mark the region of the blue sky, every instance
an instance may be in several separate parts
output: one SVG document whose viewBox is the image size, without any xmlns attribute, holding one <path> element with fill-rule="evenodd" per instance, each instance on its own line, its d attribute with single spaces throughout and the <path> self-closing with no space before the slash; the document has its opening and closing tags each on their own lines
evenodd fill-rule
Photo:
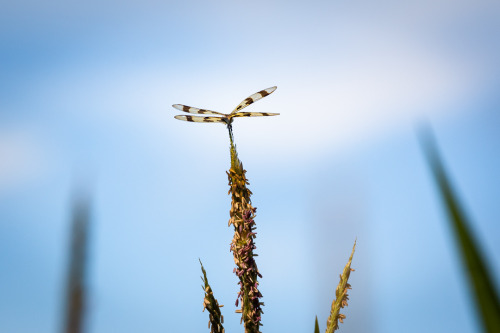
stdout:
<svg viewBox="0 0 500 333">
<path fill-rule="evenodd" d="M 218 124 L 191 124 L 175 120 L 172 104 L 179 103 L 229 113 L 240 101 L 256 91 L 277 85 L 276 93 L 250 107 L 253 112 L 280 112 L 280 117 L 237 119 L 234 125 L 236 143 L 254 192 L 253 203 L 258 209 L 258 259 L 264 303 L 264 331 L 312 331 L 315 314 L 323 331 L 335 287 L 356 236 L 358 243 L 353 265 L 351 300 L 342 330 L 352 332 L 398 332 L 445 331 L 474 332 L 479 331 L 448 227 L 417 140 L 416 125 L 424 119 L 433 126 L 444 160 L 473 222 L 479 240 L 491 263 L 500 263 L 499 226 L 494 222 L 500 215 L 499 198 L 499 110 L 500 6 L 492 1 L 435 1 L 402 2 L 255 1 L 251 3 L 185 1 L 181 2 L 88 2 L 81 4 L 58 1 L 22 1 L 0 4 L 0 266 L 4 274 L 0 274 L 0 332 L 53 332 L 60 327 L 72 193 L 80 186 L 88 188 L 93 198 L 90 260 L 88 332 L 153 332 L 206 330 L 207 314 L 202 312 L 198 257 L 202 259 L 217 298 L 222 305 L 228 332 L 242 330 L 233 306 L 237 290 L 229 244 L 233 234 L 227 224 L 230 199 L 227 194 L 228 143 L 226 130 Z M 499 266 L 493 268 L 498 282 Z"/>
</svg>

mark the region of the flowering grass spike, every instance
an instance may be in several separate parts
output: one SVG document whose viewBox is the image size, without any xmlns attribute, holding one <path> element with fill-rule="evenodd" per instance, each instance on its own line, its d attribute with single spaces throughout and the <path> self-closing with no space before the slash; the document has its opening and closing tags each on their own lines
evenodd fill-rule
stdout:
<svg viewBox="0 0 500 333">
<path fill-rule="evenodd" d="M 336 299 L 332 303 L 330 315 L 327 321 L 327 326 L 326 333 L 332 333 L 339 328 L 338 322 L 340 321 L 342 323 L 346 316 L 340 313 L 340 309 L 348 305 L 348 296 L 347 291 L 351 289 L 351 285 L 347 282 L 349 278 L 351 271 L 355 271 L 351 267 L 352 258 L 355 250 L 356 242 L 355 242 L 349 259 L 340 277 L 340 281 L 336 289 Z"/>
<path fill-rule="evenodd" d="M 203 312 L 206 308 L 209 313 L 209 323 L 208 325 L 211 330 L 210 333 L 226 333 L 222 325 L 224 321 L 223 317 L 219 308 L 224 306 L 223 305 L 219 305 L 218 302 L 213 295 L 213 292 L 209 284 L 207 279 L 206 272 L 200 259 L 201 268 L 203 273 L 202 281 L 205 283 L 202 287 L 205 292 L 205 295 L 203 303 Z"/>
<path fill-rule="evenodd" d="M 234 226 L 234 236 L 231 242 L 230 247 L 236 266 L 233 271 L 239 279 L 240 290 L 237 295 L 236 306 L 241 304 L 241 308 L 235 311 L 242 314 L 241 321 L 244 322 L 245 333 L 259 333 L 260 331 L 263 302 L 259 300 L 263 297 L 258 288 L 259 284 L 258 279 L 262 277 L 257 267 L 254 251 L 256 247 L 254 240 L 256 236 L 255 214 L 257 209 L 252 206 L 250 197 L 252 193 L 247 187 L 249 183 L 246 177 L 246 171 L 238 157 L 234 141 L 232 127 L 233 118 L 240 117 L 271 116 L 280 115 L 276 113 L 241 112 L 244 108 L 274 92 L 277 87 L 273 87 L 259 91 L 244 100 L 229 114 L 191 107 L 175 103 L 173 107 L 181 111 L 194 114 L 209 114 L 218 116 L 189 116 L 179 115 L 174 118 L 190 122 L 209 123 L 222 123 L 227 125 L 230 141 L 230 147 L 231 167 L 227 173 L 230 189 L 228 193 L 232 196 L 229 224 Z M 210 312 L 210 318 L 211 332 L 223 332 L 222 324 L 222 316 L 207 280 L 205 271 L 202 265 L 202 270 L 204 275 L 205 289 L 204 307 Z"/>
</svg>

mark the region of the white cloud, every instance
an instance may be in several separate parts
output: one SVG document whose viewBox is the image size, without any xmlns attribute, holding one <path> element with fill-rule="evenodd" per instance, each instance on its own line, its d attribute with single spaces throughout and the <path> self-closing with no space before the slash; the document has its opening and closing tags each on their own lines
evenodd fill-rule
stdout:
<svg viewBox="0 0 500 333">
<path fill-rule="evenodd" d="M 449 38 L 461 31 L 459 27 L 481 25 L 481 18 L 499 11 L 499 6 L 487 1 L 477 2 L 468 1 L 454 2 L 444 0 L 407 3 L 389 1 L 375 6 L 360 2 L 342 6 L 319 2 L 314 6 L 291 2 L 290 6 L 278 3 L 271 4 L 261 18 L 255 6 L 248 14 L 237 4 L 225 4 L 225 11 L 218 13 L 215 9 L 225 2 L 215 2 L 209 17 L 195 10 L 194 17 L 181 29 L 167 21 L 162 29 L 140 25 L 136 36 L 146 36 L 165 45 L 178 41 L 183 45 L 172 44 L 169 54 L 172 58 L 121 58 L 127 50 L 121 43 L 132 46 L 142 38 L 123 38 L 117 30 L 115 38 L 112 31 L 105 31 L 113 48 L 106 48 L 107 40 L 100 40 L 95 46 L 104 57 L 78 58 L 78 66 L 68 67 L 40 85 L 40 94 L 47 100 L 57 101 L 59 109 L 111 126 L 129 126 L 132 130 L 143 129 L 142 135 L 178 135 L 172 131 L 187 131 L 178 139 L 187 145 L 212 139 L 206 136 L 224 129 L 217 125 L 191 124 L 181 126 L 172 118 L 176 113 L 170 104 L 177 103 L 227 112 L 248 95 L 273 85 L 278 85 L 278 90 L 272 95 L 250 107 L 253 111 L 280 112 L 282 116 L 265 119 L 238 119 L 235 128 L 238 142 L 254 154 L 264 155 L 278 150 L 285 155 L 311 155 L 327 149 L 343 148 L 375 137 L 427 113 L 449 113 L 461 101 L 473 98 L 500 68 L 491 69 L 492 63 L 484 65 L 482 54 L 457 54 L 457 39 Z M 228 30 L 228 24 L 242 22 Z M 165 52 L 150 46 L 150 51 Z M 463 42 L 472 43 L 473 36 Z M 204 48 L 196 49 L 201 41 Z"/>
</svg>

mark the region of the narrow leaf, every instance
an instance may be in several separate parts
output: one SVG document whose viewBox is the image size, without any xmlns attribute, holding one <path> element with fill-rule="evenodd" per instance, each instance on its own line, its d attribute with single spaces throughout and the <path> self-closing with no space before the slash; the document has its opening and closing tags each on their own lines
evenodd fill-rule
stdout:
<svg viewBox="0 0 500 333">
<path fill-rule="evenodd" d="M 454 237 L 456 241 L 463 265 L 464 271 L 468 278 L 470 288 L 476 303 L 478 313 L 481 319 L 483 327 L 486 332 L 500 332 L 500 304 L 498 294 L 492 281 L 491 272 L 485 260 L 481 254 L 480 248 L 473 236 L 473 231 L 464 211 L 457 198 L 457 194 L 453 189 L 440 158 L 430 129 L 426 129 L 422 131 L 421 140 L 429 164 L 437 185 L 438 191 L 443 201 Z"/>
</svg>

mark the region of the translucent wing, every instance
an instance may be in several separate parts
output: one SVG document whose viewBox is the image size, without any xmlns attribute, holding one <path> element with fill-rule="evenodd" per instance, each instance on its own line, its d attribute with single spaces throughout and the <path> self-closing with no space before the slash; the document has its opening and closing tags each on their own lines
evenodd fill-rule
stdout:
<svg viewBox="0 0 500 333">
<path fill-rule="evenodd" d="M 173 107 L 181 111 L 194 114 L 206 114 L 221 115 L 225 116 L 225 114 L 217 112 L 204 109 L 201 109 L 188 106 L 179 104 L 174 104 Z"/>
<path fill-rule="evenodd" d="M 247 98 L 236 107 L 231 113 L 232 114 L 240 111 L 251 104 L 259 100 L 264 97 L 265 97 L 274 92 L 277 88 L 275 85 L 274 87 L 268 88 L 260 91 L 254 94 Z"/>
<path fill-rule="evenodd" d="M 274 116 L 281 115 L 278 113 L 269 113 L 251 112 L 238 112 L 230 115 L 231 118 L 236 117 L 248 117 L 265 116 Z"/>
<path fill-rule="evenodd" d="M 208 117 L 194 116 L 190 116 L 178 115 L 173 118 L 180 120 L 192 122 L 209 123 L 225 123 L 224 118 L 218 117 Z"/>
</svg>

